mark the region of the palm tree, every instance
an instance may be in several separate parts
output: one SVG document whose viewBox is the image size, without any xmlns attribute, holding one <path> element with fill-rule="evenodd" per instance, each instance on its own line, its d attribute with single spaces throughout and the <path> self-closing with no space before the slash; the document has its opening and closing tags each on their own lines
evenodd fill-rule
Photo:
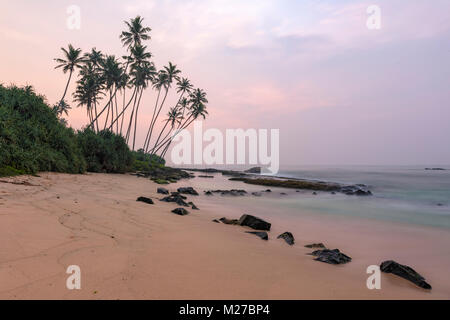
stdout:
<svg viewBox="0 0 450 320">
<path fill-rule="evenodd" d="M 169 130 L 169 132 L 174 129 L 175 125 L 176 124 L 180 124 L 182 119 L 182 114 L 179 106 L 170 109 L 167 115 L 169 117 L 165 120 L 165 124 L 160 133 L 156 141 L 155 145 L 157 145 L 160 139 L 168 124 L 171 123 L 171 130 Z"/>
<path fill-rule="evenodd" d="M 107 105 L 108 109 L 107 116 L 105 122 L 104 129 L 106 129 L 110 113 L 111 111 L 111 125 L 114 119 L 114 101 L 115 93 L 113 97 L 113 92 L 115 88 L 117 88 L 117 84 L 121 82 L 123 70 L 122 70 L 120 62 L 116 59 L 114 55 L 108 55 L 101 63 L 101 69 L 105 85 L 105 89 L 109 92 L 109 101 Z M 118 90 L 116 89 L 115 92 Z"/>
<path fill-rule="evenodd" d="M 54 105 L 53 110 L 58 117 L 60 117 L 64 112 L 67 116 L 68 114 L 68 112 L 71 108 L 65 100 L 59 100 L 61 101 Z"/>
<path fill-rule="evenodd" d="M 182 72 L 174 65 L 169 61 L 169 65 L 164 67 L 164 69 L 160 72 L 161 76 L 162 83 L 157 84 L 159 85 L 158 91 L 163 87 L 165 88 L 165 94 L 161 104 L 156 114 L 155 115 L 157 105 L 155 107 L 148 133 L 146 140 L 147 142 L 147 148 L 143 148 L 148 150 L 148 146 L 151 140 L 153 130 L 160 113 L 167 98 L 168 92 L 171 87 L 172 82 L 175 80 L 179 81 L 179 77 L 178 74 Z"/>
<path fill-rule="evenodd" d="M 140 45 L 143 40 L 150 40 L 151 38 L 149 34 L 148 34 L 151 30 L 151 28 L 142 26 L 143 19 L 139 15 L 135 18 L 130 20 L 130 22 L 124 21 L 128 28 L 128 31 L 123 31 L 120 36 L 120 38 L 124 46 L 130 48 L 136 45 Z"/>
<path fill-rule="evenodd" d="M 62 48 L 60 49 L 64 52 L 65 59 L 58 58 L 54 59 L 58 64 L 54 69 L 61 68 L 65 74 L 69 70 L 69 77 L 65 89 L 64 93 L 61 99 L 60 98 L 61 102 L 65 98 L 71 78 L 75 67 L 81 67 L 84 60 L 81 54 L 81 49 L 77 48 L 76 50 L 70 43 L 68 49 Z"/>
</svg>

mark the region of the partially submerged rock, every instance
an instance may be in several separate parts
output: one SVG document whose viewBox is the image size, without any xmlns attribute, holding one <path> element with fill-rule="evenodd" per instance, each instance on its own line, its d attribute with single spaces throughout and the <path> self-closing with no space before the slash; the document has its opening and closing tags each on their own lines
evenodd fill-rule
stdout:
<svg viewBox="0 0 450 320">
<path fill-rule="evenodd" d="M 343 253 L 340 252 L 339 249 L 332 249 L 334 250 L 327 249 L 324 249 L 320 250 L 316 250 L 310 254 L 316 257 L 314 260 L 323 262 L 331 264 L 344 264 L 350 262 L 352 259 L 348 256 Z"/>
<path fill-rule="evenodd" d="M 285 232 L 281 234 L 276 238 L 279 239 L 284 239 L 289 245 L 293 245 L 295 241 L 293 234 L 290 232 Z"/>
<path fill-rule="evenodd" d="M 408 266 L 400 264 L 392 260 L 388 260 L 381 263 L 380 268 L 381 271 L 387 273 L 392 273 L 396 275 L 412 282 L 418 286 L 424 289 L 428 289 L 428 290 L 432 289 L 431 285 L 426 282 L 424 277 L 423 277 L 413 269 Z"/>
<path fill-rule="evenodd" d="M 172 213 L 174 213 L 178 215 L 183 215 L 181 216 L 186 215 L 190 213 L 186 210 L 187 209 L 182 208 L 177 208 L 173 210 L 172 209 Z"/>
<path fill-rule="evenodd" d="M 198 195 L 199 195 L 197 191 L 191 187 L 180 187 L 182 188 L 178 188 L 177 191 L 181 194 Z"/>
<path fill-rule="evenodd" d="M 247 226 L 253 229 L 258 230 L 265 230 L 270 231 L 271 225 L 271 224 L 257 217 L 251 215 L 243 214 L 239 220 L 239 225 L 243 226 Z"/>
<path fill-rule="evenodd" d="M 153 200 L 149 198 L 145 197 L 138 197 L 137 200 L 139 202 L 143 202 L 149 204 L 154 204 Z"/>
<path fill-rule="evenodd" d="M 157 193 L 162 194 L 169 194 L 169 191 L 165 188 L 159 187 L 161 188 L 157 188 Z"/>
<path fill-rule="evenodd" d="M 311 244 L 305 245 L 306 248 L 315 248 L 313 249 L 318 248 L 324 249 L 326 248 L 324 244 L 322 243 L 315 243 Z"/>
<path fill-rule="evenodd" d="M 140 171 L 136 173 L 136 176 L 149 178 L 155 182 L 159 184 L 165 184 L 180 181 L 178 180 L 192 178 L 192 176 L 187 172 L 183 170 L 169 167 L 165 166 L 151 166 L 148 170 L 144 171 Z"/>
<path fill-rule="evenodd" d="M 243 196 L 248 193 L 244 190 L 234 189 L 230 189 L 232 190 L 213 190 L 205 191 L 205 195 L 211 195 L 214 193 L 219 193 L 223 196 L 228 196 L 226 195 L 235 196 Z"/>
<path fill-rule="evenodd" d="M 264 240 L 268 240 L 268 236 L 267 232 L 258 232 L 246 231 L 246 233 L 253 234 L 259 237 Z"/>
</svg>

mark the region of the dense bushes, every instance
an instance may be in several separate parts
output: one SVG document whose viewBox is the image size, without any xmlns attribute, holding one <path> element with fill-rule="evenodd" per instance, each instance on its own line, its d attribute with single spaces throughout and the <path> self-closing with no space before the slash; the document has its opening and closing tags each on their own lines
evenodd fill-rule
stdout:
<svg viewBox="0 0 450 320">
<path fill-rule="evenodd" d="M 140 148 L 137 152 L 133 151 L 134 160 L 133 167 L 133 171 L 148 171 L 153 167 L 164 167 L 165 163 L 165 160 L 157 155 L 151 155 L 147 154 L 141 149 Z"/>
<path fill-rule="evenodd" d="M 85 169 L 85 161 L 77 143 L 74 131 L 61 124 L 56 116 L 44 101 L 43 97 L 35 94 L 30 87 L 20 88 L 13 86 L 6 88 L 0 84 L 0 167 L 5 174 L 13 169 L 26 173 L 34 173 L 38 171 L 50 171 L 74 173 L 82 173 Z"/>
<path fill-rule="evenodd" d="M 96 133 L 88 129 L 76 133 L 70 128 L 65 127 L 59 120 L 55 114 L 45 102 L 43 97 L 35 94 L 30 87 L 26 88 L 19 88 L 14 86 L 7 88 L 0 84 L 0 176 L 8 176 L 26 173 L 35 173 L 39 171 L 50 171 L 72 173 L 81 173 L 85 171 L 122 173 L 132 169 L 134 157 L 123 138 L 108 131 Z"/>
<path fill-rule="evenodd" d="M 102 131 L 97 134 L 93 131 L 89 129 L 86 129 L 77 133 L 78 143 L 81 149 L 87 165 L 87 170 L 93 172 L 123 173 L 128 171 L 132 168 L 133 162 L 133 156 L 126 143 L 124 138 L 109 131 Z"/>
</svg>

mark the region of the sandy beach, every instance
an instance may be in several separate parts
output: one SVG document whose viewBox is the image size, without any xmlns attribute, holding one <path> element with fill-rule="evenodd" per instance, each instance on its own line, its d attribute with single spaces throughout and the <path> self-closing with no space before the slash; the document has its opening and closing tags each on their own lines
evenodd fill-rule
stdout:
<svg viewBox="0 0 450 320">
<path fill-rule="evenodd" d="M 245 212 L 259 216 L 258 212 L 249 212 L 253 206 L 239 208 L 233 198 L 217 196 L 210 197 L 203 195 L 206 184 L 213 188 L 217 180 L 195 178 L 164 186 L 173 192 L 180 186 L 192 186 L 199 189 L 200 197 L 188 196 L 201 210 L 191 210 L 188 216 L 179 216 L 170 212 L 178 205 L 159 201 L 162 195 L 155 193 L 158 185 L 150 180 L 129 175 L 99 174 L 74 175 L 50 173 L 40 173 L 38 177 L 26 176 L 0 179 L 0 299 L 446 299 L 450 298 L 450 278 L 447 274 L 450 266 L 450 232 L 444 229 L 417 227 L 376 221 L 327 219 L 305 216 L 289 222 L 282 219 L 262 217 L 273 224 L 267 242 L 243 231 L 251 230 L 244 227 L 213 223 L 212 219 L 221 217 L 238 218 Z M 431 291 L 424 290 L 407 281 L 390 274 L 382 274 L 382 290 L 368 290 L 366 286 L 366 266 L 393 259 L 411 266 L 424 276 L 433 287 Z M 331 248 L 338 248 L 353 258 L 352 263 L 336 266 L 314 261 L 305 245 L 314 242 L 324 242 Z M 81 267 L 81 290 L 67 290 L 66 285 L 66 268 L 72 264 Z M 285 231 L 292 231 L 297 243 L 290 247 L 276 236 Z M 149 205 L 135 200 L 140 196 L 151 197 L 156 204 Z M 262 188 L 257 186 L 245 186 L 250 191 Z M 252 201 L 266 201 L 255 197 Z"/>
</svg>

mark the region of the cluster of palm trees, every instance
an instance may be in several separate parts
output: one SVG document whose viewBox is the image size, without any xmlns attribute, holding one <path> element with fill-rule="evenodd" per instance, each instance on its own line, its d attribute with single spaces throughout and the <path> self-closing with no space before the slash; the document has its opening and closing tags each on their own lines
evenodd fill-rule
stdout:
<svg viewBox="0 0 450 320">
<path fill-rule="evenodd" d="M 63 95 L 59 102 L 55 105 L 54 110 L 58 115 L 67 114 L 70 107 L 65 99 L 74 71 L 79 70 L 76 89 L 72 96 L 79 107 L 86 107 L 90 127 L 95 131 L 109 130 L 124 137 L 129 145 L 135 150 L 138 118 L 143 93 L 148 89 L 156 90 L 157 96 L 153 109 L 152 118 L 146 130 L 145 140 L 141 149 L 146 153 L 159 155 L 164 157 L 174 137 L 182 130 L 188 128 L 193 121 L 201 117 L 205 118 L 208 113 L 206 109 L 207 100 L 205 92 L 201 89 L 195 89 L 188 79 L 180 76 L 181 71 L 175 65 L 170 62 L 160 70 L 156 69 L 155 64 L 151 61 L 152 55 L 147 49 L 143 42 L 151 39 L 150 34 L 151 29 L 143 26 L 141 16 L 125 22 L 127 29 L 121 33 L 120 39 L 127 52 L 125 56 L 118 58 L 113 55 L 106 55 L 94 48 L 90 52 L 83 54 L 81 49 L 69 45 L 68 49 L 62 48 L 64 58 L 54 59 L 59 64 L 54 68 L 62 68 L 63 72 L 69 74 Z M 159 133 L 155 133 L 155 127 L 162 112 L 169 92 L 176 85 L 177 102 L 175 106 L 169 107 L 164 124 Z"/>
</svg>

